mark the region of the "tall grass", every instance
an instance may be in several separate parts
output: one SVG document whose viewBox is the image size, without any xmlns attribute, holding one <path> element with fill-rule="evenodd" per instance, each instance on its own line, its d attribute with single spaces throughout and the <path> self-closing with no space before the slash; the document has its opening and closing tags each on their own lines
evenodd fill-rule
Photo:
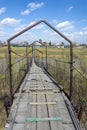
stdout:
<svg viewBox="0 0 87 130">
<path fill-rule="evenodd" d="M 0 67 L 1 65 L 0 74 L 0 116 L 1 114 L 0 119 L 0 130 L 4 130 L 4 128 L 6 120 L 6 114 L 4 106 L 4 100 L 6 95 L 8 95 L 9 98 L 10 96 L 10 88 L 9 77 L 10 79 L 9 74 L 9 64 L 8 53 L 8 49 L 7 47 L 3 47 L 1 48 L 0 49 Z M 13 95 L 16 90 L 19 84 L 24 76 L 26 72 L 26 48 L 24 47 L 12 47 L 11 50 L 12 50 L 11 54 L 12 64 L 11 62 L 12 70 L 12 85 L 13 93 L 12 93 Z M 29 62 L 28 66 L 30 64 L 30 60 Z M 30 49 L 27 50 L 30 51 Z M 30 57 L 29 54 L 28 56 Z"/>
<path fill-rule="evenodd" d="M 87 123 L 87 48 L 73 48 L 73 62 L 74 60 L 73 67 L 73 83 L 72 94 L 72 98 L 71 103 L 72 103 L 74 108 L 81 123 L 83 123 L 86 127 Z M 66 93 L 69 95 L 70 85 L 70 63 L 69 65 L 70 57 L 70 52 L 69 48 L 64 48 L 60 49 L 54 48 L 48 48 L 48 70 L 52 75 L 58 82 L 61 86 L 62 85 Z M 44 54 L 45 57 L 46 52 L 45 48 L 41 48 L 40 51 L 42 51 Z"/>
</svg>

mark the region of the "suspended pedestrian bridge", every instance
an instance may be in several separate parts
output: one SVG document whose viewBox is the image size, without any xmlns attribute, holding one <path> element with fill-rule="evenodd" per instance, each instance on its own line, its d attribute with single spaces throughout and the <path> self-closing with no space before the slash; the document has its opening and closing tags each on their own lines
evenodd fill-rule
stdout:
<svg viewBox="0 0 87 130">
<path fill-rule="evenodd" d="M 25 78 L 21 86 L 20 87 L 19 92 L 15 94 L 14 99 L 9 116 L 7 122 L 5 129 L 6 130 L 45 130 L 43 129 L 52 130 L 75 130 L 75 129 L 79 130 L 80 128 L 77 120 L 75 116 L 71 105 L 69 101 L 61 89 L 55 82 L 49 74 L 48 74 L 35 64 L 34 59 L 32 59 L 32 65 Z"/>
<path fill-rule="evenodd" d="M 5 72 L 9 71 L 7 72 L 10 73 L 6 76 L 9 77 L 9 84 L 7 87 L 7 92 L 5 89 L 4 92 L 5 92 L 4 105 L 6 111 L 7 117 L 7 119 L 4 126 L 5 126 L 4 130 L 45 130 L 43 129 L 50 130 L 86 130 L 80 126 L 76 113 L 73 108 L 71 103 L 73 92 L 72 94 L 73 73 L 73 65 L 74 61 L 73 60 L 73 56 L 72 41 L 70 40 L 64 35 L 46 21 L 45 20 L 41 20 L 37 22 L 26 28 L 12 37 L 7 40 L 8 46 L 8 66 Z M 60 73 L 57 73 L 57 69 L 55 70 L 55 74 L 53 77 L 49 71 L 48 52 L 48 48 L 46 45 L 44 46 L 45 52 L 45 57 L 43 56 L 43 52 L 39 49 L 36 48 L 34 42 L 29 45 L 27 43 L 26 48 L 26 54 L 23 56 L 19 54 L 12 50 L 11 43 L 12 40 L 29 30 L 41 23 L 45 24 L 49 27 L 68 42 L 70 46 L 70 59 L 68 62 L 66 61 L 63 62 L 68 64 L 68 70 L 66 70 L 66 72 L 68 71 L 69 73 L 69 89 L 68 94 L 64 91 L 63 87 L 55 80 L 55 75 L 60 77 Z M 12 57 L 13 53 L 15 55 L 22 58 L 19 58 L 14 64 L 12 58 Z M 17 63 L 19 63 L 20 67 L 18 65 L 19 71 L 16 70 L 16 66 Z M 14 69 L 18 72 L 15 73 L 18 73 L 16 77 L 14 74 Z M 56 59 L 54 63 L 56 67 L 57 65 L 57 61 Z M 24 59 L 24 68 L 21 64 L 22 61 L 22 64 Z M 28 51 L 29 46 L 32 49 Z M 37 51 L 40 55 L 40 57 L 38 57 Z M 17 81 L 12 79 L 17 78 Z M 51 67 L 51 70 L 53 70 L 53 67 Z"/>
</svg>

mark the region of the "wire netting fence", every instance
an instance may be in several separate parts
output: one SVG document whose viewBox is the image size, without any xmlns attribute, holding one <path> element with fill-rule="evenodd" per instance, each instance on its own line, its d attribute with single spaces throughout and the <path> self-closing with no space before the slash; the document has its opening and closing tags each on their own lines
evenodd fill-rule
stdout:
<svg viewBox="0 0 87 130">
<path fill-rule="evenodd" d="M 0 49 L 0 130 L 3 130 L 4 128 L 5 123 L 6 119 L 6 113 L 4 105 L 4 101 L 5 95 L 9 95 L 9 89 L 8 91 L 9 87 L 8 70 L 7 57 L 7 49 L 5 46 L 4 50 L 2 46 Z"/>
<path fill-rule="evenodd" d="M 11 103 L 10 93 L 11 95 L 10 90 L 10 84 L 9 67 L 8 52 L 8 48 L 6 47 L 2 47 L 4 48 L 0 48 L 1 52 L 0 50 L 0 56 L 3 56 L 0 59 L 0 130 L 4 130 L 4 127 L 6 123 L 6 118 L 7 120 L 8 113 L 10 109 L 11 104 L 10 101 Z M 26 52 L 26 47 L 21 47 L 23 48 L 19 47 L 11 47 L 11 55 L 12 63 L 11 61 L 12 77 L 12 96 L 14 96 L 15 92 L 17 92 L 19 87 L 23 80 L 23 79 L 30 68 L 32 60 L 31 54 L 31 50 L 28 46 L 27 49 L 27 55 Z M 8 104 L 6 104 L 6 101 L 8 101 Z M 3 49 L 3 53 L 2 51 Z M 6 106 L 7 105 L 9 106 Z"/>
<path fill-rule="evenodd" d="M 73 78 L 72 76 L 73 80 L 72 95 L 71 102 L 74 108 L 74 109 L 77 114 L 77 116 L 81 123 L 82 124 L 87 128 L 87 52 L 86 54 L 87 49 L 83 48 L 80 49 L 80 50 L 77 48 L 73 48 L 74 55 L 73 58 Z M 48 47 L 48 55 L 47 62 L 48 70 L 55 80 L 61 85 L 62 85 L 64 90 L 67 94 L 69 97 L 70 91 L 70 63 L 69 48 L 65 48 L 61 49 L 58 48 L 58 50 L 53 48 L 55 51 L 55 53 L 53 57 L 50 57 L 50 50 Z M 46 54 L 43 59 L 42 59 L 40 54 L 38 53 L 36 56 L 36 63 L 41 67 L 46 67 Z M 60 54 L 59 56 L 59 52 L 61 52 Z M 43 49 L 39 49 L 42 50 L 43 52 Z M 51 50 L 52 52 L 52 49 Z"/>
</svg>

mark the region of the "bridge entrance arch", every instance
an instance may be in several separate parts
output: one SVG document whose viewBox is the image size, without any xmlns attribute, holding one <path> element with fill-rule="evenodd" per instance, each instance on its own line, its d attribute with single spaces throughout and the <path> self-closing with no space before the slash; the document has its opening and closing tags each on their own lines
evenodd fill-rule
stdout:
<svg viewBox="0 0 87 130">
<path fill-rule="evenodd" d="M 12 99 L 12 74 L 11 59 L 11 41 L 22 34 L 36 26 L 41 23 L 43 23 L 47 25 L 49 27 L 59 35 L 67 41 L 70 45 L 70 100 L 72 96 L 72 89 L 73 75 L 73 48 L 72 41 L 63 34 L 50 24 L 46 21 L 45 20 L 41 20 L 39 21 L 38 21 L 26 28 L 18 33 L 11 37 L 7 40 L 8 47 L 9 61 L 9 69 L 10 83 L 10 91 L 11 101 Z"/>
</svg>

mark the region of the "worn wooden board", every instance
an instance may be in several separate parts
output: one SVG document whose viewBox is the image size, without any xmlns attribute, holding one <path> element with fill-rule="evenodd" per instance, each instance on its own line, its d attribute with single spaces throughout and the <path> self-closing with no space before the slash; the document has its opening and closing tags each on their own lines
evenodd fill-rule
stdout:
<svg viewBox="0 0 87 130">
<path fill-rule="evenodd" d="M 26 119 L 29 117 L 34 118 L 36 118 L 36 112 L 37 114 L 36 107 L 37 106 L 34 106 L 30 105 L 30 103 L 29 101 L 28 107 Z M 36 122 L 32 123 L 33 122 L 30 123 L 26 122 L 26 129 L 29 130 L 36 130 Z M 29 95 L 30 99 L 30 101 L 35 102 L 36 102 L 36 95 Z"/>
<path fill-rule="evenodd" d="M 55 102 L 30 102 L 30 105 L 55 105 L 57 103 Z M 37 96 L 38 96 L 38 95 L 37 94 Z"/>
<path fill-rule="evenodd" d="M 44 106 L 42 105 L 37 105 L 37 117 L 40 118 L 44 118 L 48 117 L 48 114 L 46 104 Z M 38 122 L 37 125 L 37 130 L 46 130 L 44 129 L 50 130 L 49 123 L 49 121 L 45 121 L 47 122 Z M 45 102 L 46 100 L 45 101 L 45 96 L 43 95 L 37 95 L 37 101 L 40 102 Z"/>
<path fill-rule="evenodd" d="M 34 95 L 45 95 L 43 94 L 52 95 L 55 93 L 51 92 L 33 92 L 29 94 Z"/>
<path fill-rule="evenodd" d="M 31 88 L 28 90 L 33 91 L 43 91 L 41 90 L 46 91 L 44 90 L 48 91 L 46 90 L 52 90 L 54 89 L 49 87 L 47 88 L 43 88 L 43 84 L 42 87 L 40 84 L 40 87 L 36 88 Z"/>
<path fill-rule="evenodd" d="M 61 121 L 58 122 L 54 121 L 50 121 L 50 125 L 52 130 L 58 130 L 56 129 L 63 130 L 62 121 L 62 118 L 57 108 L 57 103 L 55 106 L 51 105 L 52 106 L 48 106 L 49 112 L 49 116 L 52 117 L 59 116 L 61 119 Z M 55 101 L 55 95 L 48 97 L 50 96 L 46 95 L 47 101 Z"/>
</svg>

